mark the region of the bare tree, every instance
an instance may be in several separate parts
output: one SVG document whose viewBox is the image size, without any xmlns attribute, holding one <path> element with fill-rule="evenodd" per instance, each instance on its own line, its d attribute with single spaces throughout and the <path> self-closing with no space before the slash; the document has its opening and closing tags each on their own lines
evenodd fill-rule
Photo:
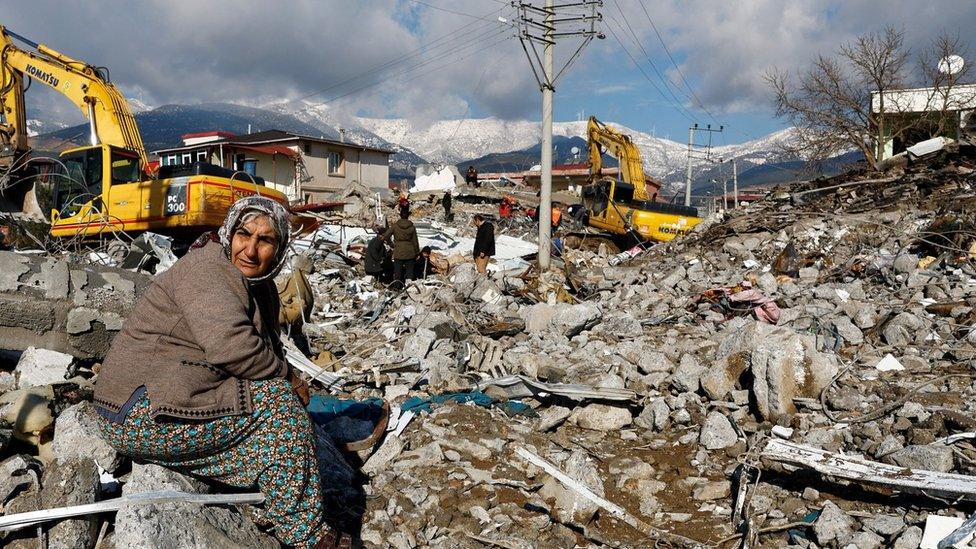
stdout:
<svg viewBox="0 0 976 549">
<path fill-rule="evenodd" d="M 916 117 L 916 127 L 930 135 L 940 135 L 954 133 L 964 121 L 960 119 L 960 111 L 970 110 L 976 99 L 976 92 L 970 87 L 963 86 L 970 78 L 971 66 L 962 61 L 968 54 L 968 49 L 958 35 L 942 34 L 934 40 L 931 46 L 919 56 L 918 67 L 924 83 L 928 87 L 925 91 L 925 111 L 929 114 L 924 117 Z"/>
<path fill-rule="evenodd" d="M 905 87 L 909 51 L 904 46 L 904 32 L 888 27 L 883 32 L 866 34 L 840 47 L 836 57 L 817 55 L 809 69 L 800 74 L 795 86 L 788 72 L 775 69 L 766 74 L 766 80 L 774 91 L 778 116 L 787 119 L 797 129 L 797 142 L 791 146 L 791 152 L 812 160 L 826 159 L 852 147 L 861 151 L 873 168 L 882 156 L 886 141 L 902 129 L 888 127 L 888 118 L 880 113 L 892 113 L 889 91 Z"/>
</svg>

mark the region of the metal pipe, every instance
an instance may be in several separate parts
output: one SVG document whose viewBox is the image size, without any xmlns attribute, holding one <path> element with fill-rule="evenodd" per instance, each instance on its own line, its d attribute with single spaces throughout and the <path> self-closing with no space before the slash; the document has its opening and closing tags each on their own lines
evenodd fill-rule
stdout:
<svg viewBox="0 0 976 549">
<path fill-rule="evenodd" d="M 90 130 L 90 142 L 92 146 L 100 145 L 100 140 L 97 131 L 97 127 L 94 109 L 94 99 L 86 96 L 85 100 L 88 106 L 88 114 Z"/>
</svg>

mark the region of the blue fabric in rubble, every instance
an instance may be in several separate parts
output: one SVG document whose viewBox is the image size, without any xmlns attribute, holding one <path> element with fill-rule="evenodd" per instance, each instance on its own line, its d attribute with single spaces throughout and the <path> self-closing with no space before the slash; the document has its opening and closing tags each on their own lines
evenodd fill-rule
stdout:
<svg viewBox="0 0 976 549">
<path fill-rule="evenodd" d="M 382 399 L 374 398 L 363 400 L 342 399 L 330 396 L 313 395 L 307 409 L 314 423 L 324 429 L 332 438 L 335 443 L 339 445 L 366 439 L 372 434 L 383 413 L 382 409 L 383 403 Z"/>
<path fill-rule="evenodd" d="M 340 448 L 347 443 L 365 439 L 372 433 L 382 413 L 382 399 L 370 399 L 360 401 L 315 395 L 311 399 L 307 409 L 311 418 L 316 439 L 316 452 L 324 499 L 324 507 L 329 515 L 326 521 L 343 531 L 356 531 L 366 509 L 366 497 L 362 486 L 365 479 L 356 468 L 352 466 Z"/>
<path fill-rule="evenodd" d="M 477 405 L 483 407 L 490 407 L 494 401 L 491 397 L 480 391 L 473 391 L 461 393 L 448 393 L 425 398 L 417 397 L 410 397 L 403 402 L 400 407 L 402 412 L 412 411 L 416 413 L 423 412 L 431 412 L 433 405 L 439 405 L 451 402 L 462 404 L 469 402 L 473 402 Z"/>
<path fill-rule="evenodd" d="M 448 393 L 440 395 L 435 395 L 427 398 L 411 397 L 401 404 L 401 411 L 425 412 L 429 413 L 435 405 L 440 405 L 450 402 L 462 404 L 471 402 L 479 406 L 487 408 L 495 405 L 510 416 L 522 415 L 532 417 L 536 416 L 535 412 L 526 404 L 518 401 L 509 401 L 497 402 L 490 396 L 480 391 L 471 391 L 460 393 Z"/>
</svg>

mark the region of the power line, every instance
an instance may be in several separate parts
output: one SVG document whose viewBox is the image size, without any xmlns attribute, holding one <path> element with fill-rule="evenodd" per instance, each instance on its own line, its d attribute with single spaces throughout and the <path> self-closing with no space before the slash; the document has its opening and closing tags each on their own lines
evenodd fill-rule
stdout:
<svg viewBox="0 0 976 549">
<path fill-rule="evenodd" d="M 469 37 L 454 36 L 473 26 L 478 25 L 478 21 L 472 21 L 413 50 L 370 68 L 363 72 L 297 98 L 294 101 L 300 101 L 330 91 L 350 82 L 364 78 L 409 59 L 456 43 L 460 39 L 470 41 Z M 500 12 L 505 8 L 498 8 L 484 15 L 487 16 Z M 478 20 L 484 20 L 480 16 Z"/>
<path fill-rule="evenodd" d="M 448 57 L 453 57 L 459 52 L 469 48 L 478 44 L 477 39 L 487 36 L 487 40 L 492 40 L 499 37 L 502 34 L 506 34 L 500 39 L 489 43 L 467 55 L 458 58 L 452 62 L 459 61 L 486 50 L 509 39 L 507 35 L 507 29 L 496 29 L 486 33 L 480 37 L 474 39 L 469 43 L 456 49 L 454 49 L 392 74 L 387 77 L 391 78 L 406 75 L 432 63 L 436 62 Z M 328 99 L 322 102 L 324 104 L 330 103 L 349 96 L 364 90 L 384 83 L 384 80 L 379 80 L 359 87 Z M 418 77 L 433 73 L 447 64 L 434 67 L 434 70 L 424 71 L 413 77 L 404 81 L 410 81 Z"/>
<path fill-rule="evenodd" d="M 413 3 L 421 5 L 437 10 L 458 15 L 460 15 L 480 20 L 487 21 L 493 21 L 486 16 L 479 16 L 446 8 L 445 8 L 428 3 L 421 0 L 405 0 Z"/>
<path fill-rule="evenodd" d="M 638 36 L 630 24 L 628 19 L 624 14 L 617 0 L 613 0 L 614 3 L 632 37 L 634 42 L 643 53 L 649 64 L 654 72 L 662 82 L 675 101 L 680 102 L 684 100 L 677 97 L 672 88 L 676 87 L 669 79 L 665 78 L 654 62 Z"/>
<path fill-rule="evenodd" d="M 644 77 L 664 100 L 675 110 L 690 122 L 697 123 L 697 120 L 685 109 L 679 104 L 675 103 L 664 94 L 657 85 L 623 43 L 611 25 L 605 26 L 614 39 Z M 607 17 L 610 20 L 615 21 L 615 19 Z"/>
<path fill-rule="evenodd" d="M 505 32 L 504 28 L 487 29 L 472 37 L 466 36 L 463 45 L 453 40 L 445 43 L 430 51 L 434 51 L 443 47 L 452 46 L 427 59 L 421 59 L 399 71 L 387 74 L 387 78 L 398 76 L 424 66 L 443 57 L 453 55 L 457 52 L 475 45 L 479 39 L 489 36 L 493 36 Z M 384 73 L 386 69 L 394 68 L 401 63 L 417 56 L 406 56 L 397 63 L 387 63 L 378 70 L 370 70 L 327 87 L 305 95 L 296 100 L 301 100 L 333 90 L 345 84 Z M 380 82 L 372 82 L 361 87 L 354 88 L 354 91 L 375 85 Z M 343 94 L 338 97 L 343 97 L 349 94 Z M 333 98 L 328 101 L 333 101 L 337 98 Z"/>
<path fill-rule="evenodd" d="M 645 15 L 672 64 L 675 68 L 683 82 L 701 109 L 714 121 L 718 122 L 713 115 L 709 112 L 688 82 L 675 60 L 666 44 L 649 14 L 642 1 L 638 1 Z"/>
</svg>

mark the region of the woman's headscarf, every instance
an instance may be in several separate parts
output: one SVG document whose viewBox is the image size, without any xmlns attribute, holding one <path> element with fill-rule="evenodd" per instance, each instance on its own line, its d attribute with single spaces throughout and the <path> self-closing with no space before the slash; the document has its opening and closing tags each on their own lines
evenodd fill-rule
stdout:
<svg viewBox="0 0 976 549">
<path fill-rule="evenodd" d="M 245 214 L 249 212 L 258 212 L 268 216 L 278 235 L 278 240 L 272 269 L 263 276 L 246 279 L 251 283 L 261 282 L 272 278 L 278 274 L 283 266 L 289 243 L 290 233 L 290 226 L 288 220 L 288 214 L 284 206 L 278 202 L 262 196 L 249 196 L 238 200 L 231 207 L 228 212 L 223 225 L 217 230 L 217 236 L 228 257 L 231 253 L 231 241 Z"/>
</svg>

